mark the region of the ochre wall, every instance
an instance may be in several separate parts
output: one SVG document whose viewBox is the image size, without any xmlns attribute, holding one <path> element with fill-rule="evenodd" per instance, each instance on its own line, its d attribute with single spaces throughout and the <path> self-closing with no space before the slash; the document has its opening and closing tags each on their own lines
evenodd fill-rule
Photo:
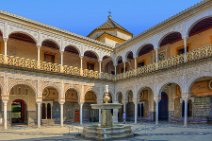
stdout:
<svg viewBox="0 0 212 141">
<path fill-rule="evenodd" d="M 200 81 L 196 82 L 192 85 L 191 90 L 192 95 L 197 96 L 212 96 L 212 89 L 209 88 L 209 82 L 212 80 L 203 80 L 205 81 Z"/>
</svg>

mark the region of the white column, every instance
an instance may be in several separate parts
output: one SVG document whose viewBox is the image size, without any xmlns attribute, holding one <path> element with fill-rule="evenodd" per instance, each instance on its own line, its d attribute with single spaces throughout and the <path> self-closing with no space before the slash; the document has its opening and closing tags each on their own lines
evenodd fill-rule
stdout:
<svg viewBox="0 0 212 141">
<path fill-rule="evenodd" d="M 125 119 L 123 119 L 125 123 L 126 121 L 126 116 L 127 118 L 126 109 L 126 103 L 127 102 L 123 103 L 123 107 L 124 113 L 122 114 L 125 114 Z"/>
<path fill-rule="evenodd" d="M 8 101 L 3 101 L 4 109 L 4 129 L 7 129 L 7 105 Z"/>
<path fill-rule="evenodd" d="M 42 127 L 41 126 L 41 102 L 37 102 L 37 111 L 38 109 L 37 113 L 38 111 L 37 116 L 37 120 L 38 128 Z"/>
<path fill-rule="evenodd" d="M 63 65 L 63 60 L 64 56 L 63 58 L 64 51 L 60 51 L 61 59 L 60 57 L 61 61 L 60 64 Z"/>
<path fill-rule="evenodd" d="M 158 65 L 159 57 L 158 52 L 158 48 L 155 48 L 155 59 L 156 67 L 158 70 Z"/>
<path fill-rule="evenodd" d="M 137 58 L 135 56 L 134 61 L 134 63 L 135 75 L 137 74 Z"/>
<path fill-rule="evenodd" d="M 61 58 L 60 67 L 61 65 L 60 69 L 62 73 L 63 71 L 63 66 L 64 60 L 63 62 L 64 56 L 63 58 L 64 51 L 62 51 L 60 53 L 61 57 L 60 60 Z"/>
<path fill-rule="evenodd" d="M 80 125 L 84 124 L 83 123 L 83 121 L 81 120 L 83 120 L 82 116 L 83 118 L 83 103 L 80 103 Z"/>
<path fill-rule="evenodd" d="M 40 68 L 40 54 L 41 46 L 37 46 L 38 50 L 37 54 L 38 52 L 37 57 L 37 67 Z"/>
<path fill-rule="evenodd" d="M 158 100 L 159 99 L 155 100 L 156 105 L 155 112 L 155 123 L 157 126 L 158 122 L 159 114 L 158 104 L 159 104 Z"/>
<path fill-rule="evenodd" d="M 188 98 L 185 98 L 184 101 L 184 126 L 187 126 L 187 120 L 188 106 Z"/>
<path fill-rule="evenodd" d="M 99 75 L 101 78 L 102 67 L 101 69 L 102 65 L 102 61 L 99 61 Z"/>
<path fill-rule="evenodd" d="M 117 65 L 114 65 L 114 74 L 117 75 Z"/>
<path fill-rule="evenodd" d="M 126 64 L 127 63 L 123 62 L 124 68 L 124 74 L 126 71 Z"/>
<path fill-rule="evenodd" d="M 8 38 L 4 38 L 3 41 L 4 39 L 4 63 L 6 63 L 7 65 L 8 61 L 7 57 L 8 53 L 7 55 L 8 45 L 7 47 Z"/>
<path fill-rule="evenodd" d="M 83 56 L 81 56 L 80 59 L 80 75 L 83 76 Z"/>
<path fill-rule="evenodd" d="M 183 36 L 184 46 L 184 62 L 187 62 L 187 39 L 188 37 L 186 35 L 184 38 Z"/>
<path fill-rule="evenodd" d="M 135 115 L 134 120 L 135 125 L 137 122 L 137 105 L 138 107 L 137 102 L 134 102 L 135 107 L 134 110 L 134 117 Z"/>
<path fill-rule="evenodd" d="M 63 116 L 63 107 L 64 103 L 60 103 L 60 123 L 62 128 L 63 126 L 63 121 L 64 123 Z"/>
<path fill-rule="evenodd" d="M 101 123 L 101 109 L 99 109 L 99 123 Z"/>
</svg>

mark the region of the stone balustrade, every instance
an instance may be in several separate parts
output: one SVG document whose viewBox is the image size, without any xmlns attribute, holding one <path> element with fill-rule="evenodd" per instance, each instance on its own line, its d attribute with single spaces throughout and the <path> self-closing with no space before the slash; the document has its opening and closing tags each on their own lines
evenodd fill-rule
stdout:
<svg viewBox="0 0 212 141">
<path fill-rule="evenodd" d="M 129 78 L 141 75 L 168 68 L 190 62 L 206 58 L 212 57 L 212 45 L 207 45 L 207 46 L 193 50 L 189 52 L 186 54 L 184 54 L 169 58 L 165 60 L 159 61 L 158 63 L 154 63 L 140 67 L 136 69 L 128 71 L 124 73 L 118 74 L 115 76 L 111 74 L 105 73 L 102 72 L 101 74 L 97 71 L 90 70 L 86 69 L 84 69 L 82 74 L 80 74 L 80 69 L 76 67 L 66 65 L 62 65 L 55 63 L 41 61 L 39 66 L 37 61 L 32 59 L 28 59 L 19 57 L 9 56 L 5 57 L 4 55 L 0 54 L 0 64 L 4 64 L 15 67 L 27 68 L 28 69 L 35 69 L 44 71 L 49 72 L 63 73 L 64 74 L 76 76 L 80 76 L 95 79 L 102 79 L 106 80 L 115 81 Z"/>
</svg>

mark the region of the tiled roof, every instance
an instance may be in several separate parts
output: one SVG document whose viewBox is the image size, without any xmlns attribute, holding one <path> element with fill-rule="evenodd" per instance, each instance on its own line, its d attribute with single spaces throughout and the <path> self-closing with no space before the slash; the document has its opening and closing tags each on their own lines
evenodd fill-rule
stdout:
<svg viewBox="0 0 212 141">
<path fill-rule="evenodd" d="M 114 21 L 113 22 L 112 18 L 109 17 L 107 21 L 92 31 L 88 36 L 92 34 L 95 30 L 104 30 L 118 28 L 127 32 L 130 34 L 133 34 L 131 32 L 126 29 L 125 28 Z"/>
</svg>

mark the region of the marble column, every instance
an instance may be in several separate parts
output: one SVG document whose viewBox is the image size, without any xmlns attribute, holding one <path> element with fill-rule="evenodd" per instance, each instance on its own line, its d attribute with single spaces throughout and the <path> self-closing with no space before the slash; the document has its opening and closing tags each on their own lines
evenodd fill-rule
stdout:
<svg viewBox="0 0 212 141">
<path fill-rule="evenodd" d="M 99 60 L 99 77 L 101 77 L 102 69 L 102 61 Z"/>
<path fill-rule="evenodd" d="M 60 124 L 62 128 L 63 126 L 63 121 L 64 123 L 63 114 L 63 107 L 64 103 L 60 103 Z"/>
<path fill-rule="evenodd" d="M 158 63 L 159 59 L 158 48 L 155 48 L 155 59 L 156 67 L 158 70 Z"/>
<path fill-rule="evenodd" d="M 134 108 L 134 122 L 136 125 L 137 121 L 137 111 L 138 113 L 137 106 L 138 108 L 137 102 L 134 102 L 135 107 Z"/>
<path fill-rule="evenodd" d="M 38 128 L 42 127 L 41 126 L 41 102 L 37 102 L 37 111 L 38 109 L 37 113 L 38 111 L 37 116 L 37 120 Z"/>
<path fill-rule="evenodd" d="M 187 62 L 187 41 L 188 37 L 186 35 L 184 38 L 183 36 L 184 48 L 184 62 Z"/>
<path fill-rule="evenodd" d="M 83 123 L 83 103 L 80 103 L 80 125 L 84 124 Z"/>
<path fill-rule="evenodd" d="M 158 107 L 159 103 L 159 101 L 157 100 L 155 100 L 156 107 L 155 110 L 155 124 L 157 125 L 158 124 L 159 116 L 159 107 L 158 109 L 159 105 Z"/>
<path fill-rule="evenodd" d="M 124 103 L 123 104 L 123 108 L 124 112 L 122 113 L 125 115 L 125 119 L 124 117 L 123 121 L 126 122 L 126 102 Z"/>
<path fill-rule="evenodd" d="M 63 57 L 64 51 L 60 51 L 61 58 L 59 59 L 61 59 L 60 66 L 60 71 L 63 72 L 63 66 L 64 60 L 63 62 L 64 58 L 64 55 Z"/>
<path fill-rule="evenodd" d="M 7 41 L 8 43 L 8 38 L 4 38 L 3 41 L 4 39 L 4 63 L 7 64 L 8 62 L 7 56 L 8 56 L 7 52 L 8 50 Z"/>
<path fill-rule="evenodd" d="M 7 121 L 7 107 L 8 101 L 3 101 L 4 109 L 4 129 L 7 129 L 8 124 Z"/>
<path fill-rule="evenodd" d="M 101 123 L 101 109 L 99 109 L 99 123 Z"/>
<path fill-rule="evenodd" d="M 184 100 L 184 126 L 187 126 L 187 122 L 188 110 L 188 99 L 186 97 Z"/>
<path fill-rule="evenodd" d="M 137 58 L 135 56 L 134 60 L 134 64 L 135 74 L 137 74 Z"/>
<path fill-rule="evenodd" d="M 80 75 L 83 76 L 83 56 L 81 56 L 80 59 Z"/>
<path fill-rule="evenodd" d="M 37 46 L 38 51 L 37 52 L 37 67 L 40 68 L 40 54 L 41 46 Z"/>
</svg>

